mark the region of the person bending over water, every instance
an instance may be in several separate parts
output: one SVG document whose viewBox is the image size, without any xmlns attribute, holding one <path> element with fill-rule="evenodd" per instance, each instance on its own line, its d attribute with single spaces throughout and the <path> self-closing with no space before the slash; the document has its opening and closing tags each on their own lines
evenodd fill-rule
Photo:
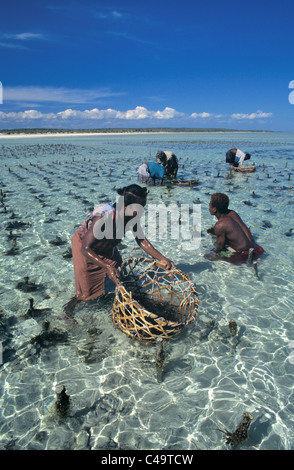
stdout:
<svg viewBox="0 0 294 470">
<path fill-rule="evenodd" d="M 261 255 L 264 251 L 263 248 L 256 244 L 249 229 L 236 212 L 228 208 L 229 204 L 229 199 L 227 195 L 222 193 L 216 193 L 211 196 L 209 207 L 210 214 L 215 216 L 218 220 L 214 227 L 214 234 L 216 237 L 216 254 L 212 257 L 208 255 L 208 259 L 220 259 L 239 264 L 247 261 L 250 247 L 254 249 L 253 258 L 254 259 Z M 211 232 L 210 228 L 207 232 Z"/>
<path fill-rule="evenodd" d="M 242 166 L 244 161 L 250 159 L 251 157 L 250 153 L 245 153 L 239 149 L 233 148 L 226 152 L 226 163 L 230 163 L 231 168 L 232 167 L 237 167 Z"/>
<path fill-rule="evenodd" d="M 121 264 L 122 260 L 117 248 L 126 231 L 131 230 L 138 245 L 149 255 L 163 263 L 168 270 L 175 266 L 173 262 L 157 251 L 145 237 L 139 220 L 143 213 L 147 195 L 147 188 L 143 188 L 138 185 L 134 184 L 118 190 L 119 197 L 117 203 L 110 205 L 99 206 L 92 212 L 75 233 L 72 238 L 72 250 L 76 291 L 76 295 L 64 308 L 66 314 L 70 313 L 78 301 L 86 301 L 102 296 L 105 292 L 114 291 L 118 282 L 118 268 Z"/>
<path fill-rule="evenodd" d="M 178 166 L 178 159 L 175 154 L 171 151 L 165 151 L 159 150 L 156 155 L 156 157 L 160 163 L 164 166 L 165 170 L 166 177 L 177 178 Z"/>
<path fill-rule="evenodd" d="M 165 173 L 165 169 L 163 165 L 156 162 L 146 162 L 141 165 L 140 166 L 137 171 L 137 179 L 139 183 L 144 183 L 148 185 L 148 186 L 152 186 L 156 184 L 158 182 L 161 186 L 163 183 L 163 181 Z"/>
</svg>

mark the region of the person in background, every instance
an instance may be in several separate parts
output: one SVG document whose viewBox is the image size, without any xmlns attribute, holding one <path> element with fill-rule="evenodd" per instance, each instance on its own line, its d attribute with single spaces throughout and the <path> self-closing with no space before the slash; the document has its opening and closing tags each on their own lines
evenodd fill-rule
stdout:
<svg viewBox="0 0 294 470">
<path fill-rule="evenodd" d="M 166 176 L 169 177 L 175 178 L 177 177 L 178 167 L 178 160 L 175 154 L 171 151 L 165 151 L 159 150 L 156 155 L 156 158 L 164 165 L 165 169 Z"/>
<path fill-rule="evenodd" d="M 63 308 L 67 314 L 71 313 L 74 307 L 78 301 L 87 301 L 99 297 L 107 292 L 114 291 L 118 281 L 118 268 L 121 264 L 122 260 L 117 248 L 126 231 L 131 230 L 138 245 L 149 255 L 163 263 L 168 270 L 174 267 L 174 263 L 156 250 L 146 238 L 138 221 L 138 217 L 142 216 L 147 196 L 147 189 L 135 184 L 117 190 L 119 196 L 118 201 L 112 205 L 106 205 L 97 207 L 82 224 L 72 237 L 72 251 L 76 292 L 76 296 Z"/>
<path fill-rule="evenodd" d="M 158 181 L 160 185 L 162 185 L 165 173 L 165 169 L 163 165 L 156 162 L 145 162 L 138 168 L 137 173 L 137 178 L 139 183 L 144 183 L 150 186 L 155 185 L 157 181 Z"/>
<path fill-rule="evenodd" d="M 251 157 L 250 153 L 245 153 L 239 149 L 233 148 L 226 152 L 226 163 L 230 163 L 230 165 L 235 167 L 242 166 L 244 161 L 250 159 Z"/>
<path fill-rule="evenodd" d="M 256 244 L 249 229 L 236 212 L 228 208 L 229 204 L 229 199 L 227 195 L 222 193 L 216 193 L 211 196 L 209 207 L 210 214 L 215 216 L 218 220 L 214 227 L 214 234 L 216 237 L 216 253 L 213 257 L 207 256 L 210 259 L 220 259 L 231 262 L 236 264 L 240 264 L 247 261 L 250 248 L 254 248 L 253 259 L 259 257 L 264 251 L 262 247 Z"/>
</svg>

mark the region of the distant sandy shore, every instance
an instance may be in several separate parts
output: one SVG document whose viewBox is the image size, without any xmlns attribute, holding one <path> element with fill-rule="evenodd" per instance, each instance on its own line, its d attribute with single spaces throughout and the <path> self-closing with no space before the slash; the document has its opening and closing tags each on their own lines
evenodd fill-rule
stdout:
<svg viewBox="0 0 294 470">
<path fill-rule="evenodd" d="M 146 134 L 142 132 L 134 133 L 136 132 L 126 132 L 118 133 L 114 132 L 114 133 L 107 132 L 103 133 L 102 132 L 100 133 L 44 133 L 36 134 L 38 133 L 26 134 L 28 133 L 22 134 L 1 134 L 0 132 L 0 139 L 3 138 L 31 138 L 38 137 L 36 138 L 43 137 L 41 138 L 50 137 L 68 137 L 89 136 L 100 136 L 115 135 L 119 135 Z M 156 133 L 158 132 L 153 132 Z"/>
<path fill-rule="evenodd" d="M 155 130 L 146 132 L 142 131 L 134 132 L 82 132 L 68 132 L 52 133 L 48 132 L 40 133 L 12 133 L 6 134 L 0 132 L 0 139 L 6 139 L 29 138 L 37 138 L 60 137 L 73 137 L 96 136 L 113 136 L 134 135 L 167 134 L 171 134 L 174 132 L 166 131 L 157 131 Z M 176 131 L 173 133 L 180 134 L 201 134 L 205 133 L 214 134 L 237 133 L 249 133 L 256 132 L 260 133 L 269 131 L 225 131 L 218 130 L 212 131 L 205 131 L 207 130 L 200 131 Z"/>
</svg>

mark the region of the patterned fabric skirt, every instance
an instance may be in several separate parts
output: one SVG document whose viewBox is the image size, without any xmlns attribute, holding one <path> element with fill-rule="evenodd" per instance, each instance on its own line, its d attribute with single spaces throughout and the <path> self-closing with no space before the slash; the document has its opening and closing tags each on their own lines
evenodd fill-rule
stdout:
<svg viewBox="0 0 294 470">
<path fill-rule="evenodd" d="M 226 250 L 219 252 L 219 259 L 235 264 L 239 264 L 246 263 L 248 259 L 249 254 L 249 250 L 238 252 L 233 250 L 229 250 L 225 251 Z M 264 254 L 264 249 L 260 246 L 256 244 L 254 250 L 253 256 L 253 260 L 257 259 L 263 252 Z"/>
<path fill-rule="evenodd" d="M 115 290 L 115 284 L 108 278 L 106 269 L 98 266 L 87 259 L 81 252 L 82 242 L 77 232 L 76 232 L 71 239 L 72 245 L 72 251 L 76 289 L 76 298 L 79 300 L 87 301 L 100 296 L 109 291 Z M 116 247 L 115 246 L 107 257 L 102 257 L 102 260 L 114 267 L 118 267 L 122 264 L 122 259 Z"/>
<path fill-rule="evenodd" d="M 138 169 L 137 172 L 137 178 L 139 183 L 144 183 L 150 186 L 155 184 L 154 181 L 149 172 L 148 167 L 144 162 Z"/>
</svg>

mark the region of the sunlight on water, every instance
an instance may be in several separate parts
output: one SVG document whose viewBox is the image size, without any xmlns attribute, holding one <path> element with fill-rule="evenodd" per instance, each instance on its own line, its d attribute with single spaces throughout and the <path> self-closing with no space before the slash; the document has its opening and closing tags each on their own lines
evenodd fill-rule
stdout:
<svg viewBox="0 0 294 470">
<path fill-rule="evenodd" d="M 0 138 L 1 176 L 1 233 L 0 338 L 3 348 L 3 364 L 0 370 L 0 449 L 129 449 L 162 450 L 229 449 L 219 429 L 235 430 L 245 411 L 253 415 L 248 439 L 240 449 L 293 449 L 294 415 L 294 364 L 289 359 L 294 338 L 293 211 L 294 206 L 293 135 L 269 133 L 204 134 L 167 134 L 24 138 Z M 155 366 L 155 349 L 132 341 L 120 331 L 113 328 L 111 320 L 112 295 L 77 305 L 72 323 L 64 317 L 63 306 L 75 293 L 70 244 L 71 236 L 97 204 L 115 202 L 117 189 L 136 181 L 136 169 L 144 161 L 153 159 L 158 149 L 172 149 L 180 160 L 179 178 L 200 180 L 196 187 L 154 187 L 149 189 L 148 203 L 201 204 L 202 234 L 200 249 L 184 251 L 183 240 L 156 240 L 151 242 L 195 282 L 201 303 L 196 321 L 167 344 L 162 383 L 157 381 Z M 205 231 L 215 223 L 208 210 L 210 195 L 218 191 L 227 193 L 233 207 L 251 228 L 256 240 L 266 251 L 258 264 L 258 277 L 251 265 L 233 266 L 224 262 L 210 262 L 203 255 L 212 249 L 212 239 Z M 225 151 L 234 146 L 249 152 L 258 167 L 256 173 L 230 175 L 225 162 Z M 55 413 L 56 387 L 64 385 L 70 398 L 68 417 L 61 419 Z M 123 259 L 144 254 L 132 239 L 125 238 L 120 249 Z M 48 319 L 55 336 L 51 340 L 42 338 L 42 324 Z M 232 336 L 229 329 L 230 320 L 237 322 L 237 334 Z M 34 315 L 29 315 L 30 297 L 34 302 Z M 29 292 L 27 276 L 34 285 Z"/>
</svg>

